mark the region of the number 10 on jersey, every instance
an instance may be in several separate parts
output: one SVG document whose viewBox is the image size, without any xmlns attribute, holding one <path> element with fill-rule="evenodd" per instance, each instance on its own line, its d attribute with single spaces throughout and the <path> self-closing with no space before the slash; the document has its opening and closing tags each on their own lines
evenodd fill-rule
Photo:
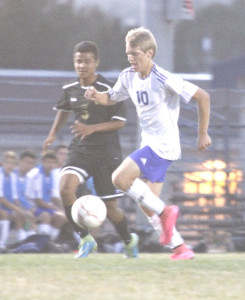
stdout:
<svg viewBox="0 0 245 300">
<path fill-rule="evenodd" d="M 148 93 L 145 91 L 138 91 L 136 92 L 137 96 L 137 99 L 139 104 L 147 105 L 149 104 Z"/>
</svg>

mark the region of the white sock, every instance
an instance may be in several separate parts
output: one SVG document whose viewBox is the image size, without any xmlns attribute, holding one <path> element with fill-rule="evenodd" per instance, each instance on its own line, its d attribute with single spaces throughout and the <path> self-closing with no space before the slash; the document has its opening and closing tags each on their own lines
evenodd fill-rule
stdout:
<svg viewBox="0 0 245 300">
<path fill-rule="evenodd" d="M 183 244 L 184 242 L 184 241 L 180 234 L 176 229 L 175 226 L 173 230 L 173 235 L 169 244 L 167 245 L 172 249 Z"/>
<path fill-rule="evenodd" d="M 58 236 L 60 232 L 60 229 L 56 228 L 51 226 L 51 229 L 50 234 L 51 232 L 50 236 L 52 241 L 55 241 Z"/>
<path fill-rule="evenodd" d="M 160 219 L 160 217 L 156 214 L 152 215 L 154 216 L 148 217 L 147 218 L 149 222 L 153 227 L 155 231 L 156 231 L 159 236 L 161 236 L 163 231 L 162 226 Z"/>
<path fill-rule="evenodd" d="M 146 207 L 150 209 L 159 215 L 163 212 L 165 206 L 164 202 L 153 193 L 147 185 L 141 180 L 137 178 L 133 183 L 126 193 L 129 197 L 136 201 L 138 204 Z"/>
<path fill-rule="evenodd" d="M 17 242 L 23 241 L 27 236 L 25 230 L 21 228 L 17 230 L 16 231 L 16 238 Z"/>
<path fill-rule="evenodd" d="M 43 234 L 50 235 L 51 233 L 51 228 L 50 224 L 46 224 L 42 223 L 37 226 L 37 231 L 39 234 Z"/>
<path fill-rule="evenodd" d="M 8 220 L 0 220 L 0 248 L 5 248 L 6 246 L 7 241 L 8 239 L 10 227 L 10 221 Z"/>
<path fill-rule="evenodd" d="M 169 244 L 168 243 L 168 247 L 172 249 L 178 246 L 183 244 L 184 242 L 184 241 L 180 234 L 176 229 L 175 226 L 173 230 L 173 235 Z M 155 230 L 158 234 L 160 237 L 163 231 L 162 226 L 160 219 L 160 217 L 156 214 L 155 214 L 151 217 L 147 217 L 149 221 Z"/>
</svg>

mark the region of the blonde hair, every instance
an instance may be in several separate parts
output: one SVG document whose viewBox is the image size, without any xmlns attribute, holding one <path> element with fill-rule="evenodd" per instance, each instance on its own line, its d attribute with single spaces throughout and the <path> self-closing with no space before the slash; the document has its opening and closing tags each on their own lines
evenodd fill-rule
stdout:
<svg viewBox="0 0 245 300">
<path fill-rule="evenodd" d="M 154 57 L 156 53 L 157 48 L 157 44 L 155 39 L 153 35 L 149 30 L 144 28 L 145 27 L 141 27 L 130 30 L 125 37 L 125 41 L 133 48 L 138 47 L 140 47 L 142 51 L 146 52 L 147 50 L 151 49 L 154 51 L 153 56 Z"/>
</svg>

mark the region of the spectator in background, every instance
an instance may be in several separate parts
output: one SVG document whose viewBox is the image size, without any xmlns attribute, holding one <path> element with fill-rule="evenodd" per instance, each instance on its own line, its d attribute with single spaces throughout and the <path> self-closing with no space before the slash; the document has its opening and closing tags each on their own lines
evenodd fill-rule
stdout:
<svg viewBox="0 0 245 300">
<path fill-rule="evenodd" d="M 0 169 L 0 252 L 6 251 L 6 247 L 9 235 L 10 225 L 12 225 L 13 229 L 16 230 L 16 240 L 19 241 L 23 240 L 25 237 L 23 234 L 22 223 L 22 217 L 29 214 L 21 208 L 18 198 L 17 187 L 17 179 L 16 174 L 13 170 L 16 168 L 18 159 L 16 153 L 12 151 L 8 151 L 3 154 L 2 162 L 2 166 Z"/>
<path fill-rule="evenodd" d="M 64 145 L 65 144 L 61 144 L 57 146 L 54 149 L 57 161 L 56 167 L 52 170 L 52 175 L 54 179 L 54 188 L 57 192 L 57 196 L 58 194 L 60 199 L 59 190 L 60 175 L 59 174 L 61 169 L 65 164 L 67 159 L 68 153 L 68 146 Z"/>
<path fill-rule="evenodd" d="M 30 215 L 28 215 L 24 216 L 22 221 L 23 221 L 22 225 L 25 230 L 25 233 L 26 237 L 31 236 L 29 235 L 35 234 L 36 224 L 36 219 L 34 214 L 35 212 L 35 205 L 32 200 L 33 199 L 29 199 L 26 195 L 26 191 L 28 183 L 30 179 L 30 172 L 35 166 L 36 160 L 36 156 L 34 152 L 28 150 L 23 152 L 20 155 L 18 167 L 16 170 L 17 180 L 17 191 L 18 197 L 21 207 L 25 210 L 30 212 Z"/>
<path fill-rule="evenodd" d="M 64 145 L 65 144 L 61 144 L 57 146 L 56 146 L 54 150 L 56 155 L 57 161 L 57 168 L 61 169 L 65 164 L 67 160 L 68 154 L 68 150 L 69 152 L 68 146 Z"/>
<path fill-rule="evenodd" d="M 28 185 L 27 192 L 28 197 L 32 199 L 35 203 L 37 207 L 35 214 L 38 223 L 37 230 L 39 234 L 46 234 L 50 236 L 51 240 L 56 240 L 59 234 L 62 227 L 67 221 L 63 211 L 59 196 L 55 187 L 54 183 L 54 179 L 52 175 L 52 170 L 57 166 L 57 161 L 55 153 L 49 150 L 42 158 L 41 163 L 36 173 L 31 178 Z"/>
</svg>

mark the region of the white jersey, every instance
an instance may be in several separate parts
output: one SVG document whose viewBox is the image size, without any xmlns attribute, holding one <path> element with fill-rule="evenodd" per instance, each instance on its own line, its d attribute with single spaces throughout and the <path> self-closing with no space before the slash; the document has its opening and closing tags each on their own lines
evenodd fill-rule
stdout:
<svg viewBox="0 0 245 300">
<path fill-rule="evenodd" d="M 180 105 L 179 101 L 180 95 L 186 103 L 188 103 L 197 90 L 197 86 L 189 82 L 185 81 L 180 77 L 165 70 L 156 65 L 154 65 L 150 74 L 145 79 L 141 79 L 137 73 L 132 68 L 128 68 L 121 72 L 117 82 L 113 88 L 109 90 L 110 98 L 113 101 L 122 101 L 131 98 L 136 107 L 140 125 L 142 129 L 142 140 L 141 147 L 148 145 L 158 155 L 163 158 L 170 160 L 175 160 L 179 158 L 181 153 L 180 144 L 178 124 L 179 112 Z"/>
</svg>

